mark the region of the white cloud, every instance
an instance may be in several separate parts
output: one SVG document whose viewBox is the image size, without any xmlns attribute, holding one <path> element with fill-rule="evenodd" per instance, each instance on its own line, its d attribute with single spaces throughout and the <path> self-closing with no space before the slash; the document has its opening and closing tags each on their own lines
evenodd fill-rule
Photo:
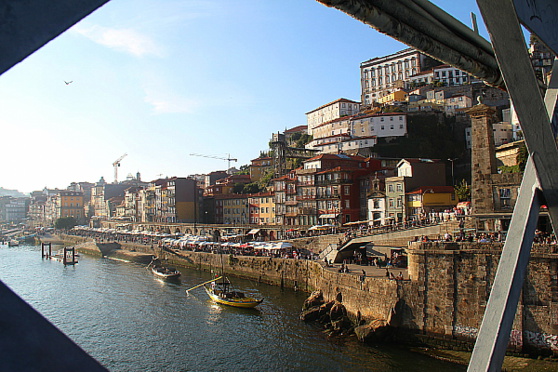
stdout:
<svg viewBox="0 0 558 372">
<path fill-rule="evenodd" d="M 166 93 L 154 91 L 150 89 L 145 89 L 145 102 L 153 106 L 154 111 L 159 114 L 166 113 L 192 113 L 201 106 L 201 102 L 196 100 L 187 98 L 167 92 Z"/>
<path fill-rule="evenodd" d="M 120 29 L 110 28 L 94 25 L 89 27 L 81 25 L 76 25 L 71 29 L 79 34 L 86 37 L 94 42 L 116 50 L 126 52 L 139 57 L 147 55 L 162 57 L 164 53 L 162 48 L 153 41 L 150 37 L 139 32 L 133 29 L 126 28 Z"/>
</svg>

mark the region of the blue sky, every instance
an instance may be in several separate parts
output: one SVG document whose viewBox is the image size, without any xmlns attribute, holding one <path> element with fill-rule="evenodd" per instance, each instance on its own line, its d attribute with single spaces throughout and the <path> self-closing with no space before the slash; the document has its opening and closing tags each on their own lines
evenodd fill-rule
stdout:
<svg viewBox="0 0 558 372">
<path fill-rule="evenodd" d="M 305 113 L 338 98 L 360 99 L 359 63 L 368 59 L 392 53 L 407 47 L 334 9 L 312 0 L 150 0 L 113 0 L 101 8 L 0 77 L 0 123 L 2 130 L 0 187 L 28 192 L 45 188 L 65 188 L 73 181 L 96 182 L 103 175 L 108 182 L 114 180 L 112 162 L 127 152 L 119 170 L 119 180 L 140 171 L 143 180 L 151 180 L 159 176 L 183 176 L 225 169 L 227 161 L 189 156 L 193 153 L 240 159 L 236 166 L 247 164 L 266 149 L 272 133 L 306 123 Z M 468 26 L 471 10 L 481 19 L 474 1 L 433 1 Z"/>
</svg>

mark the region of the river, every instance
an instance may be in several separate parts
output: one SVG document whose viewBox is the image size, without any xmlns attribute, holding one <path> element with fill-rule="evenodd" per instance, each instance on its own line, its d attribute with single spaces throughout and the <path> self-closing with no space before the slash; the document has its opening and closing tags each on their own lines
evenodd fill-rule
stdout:
<svg viewBox="0 0 558 372">
<path fill-rule="evenodd" d="M 211 278 L 210 274 L 181 268 L 182 276 L 178 282 L 166 282 L 158 279 L 142 265 L 82 255 L 78 265 L 64 267 L 61 262 L 41 259 L 40 247 L 34 246 L 9 247 L 0 245 L 0 279 L 96 359 L 111 371 L 366 371 L 430 371 L 466 370 L 465 368 L 433 359 L 407 350 L 384 345 L 369 346 L 360 344 L 354 339 L 332 339 L 325 336 L 317 325 L 303 323 L 298 318 L 301 306 L 307 294 L 239 279 L 231 278 L 235 286 L 245 292 L 266 299 L 257 309 L 239 309 L 213 304 L 201 287 L 186 297 L 185 290 Z"/>
</svg>

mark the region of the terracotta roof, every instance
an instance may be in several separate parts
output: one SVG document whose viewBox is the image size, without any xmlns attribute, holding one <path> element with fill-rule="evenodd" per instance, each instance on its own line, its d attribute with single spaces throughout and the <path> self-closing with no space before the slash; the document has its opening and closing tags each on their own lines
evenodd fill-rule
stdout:
<svg viewBox="0 0 558 372">
<path fill-rule="evenodd" d="M 430 190 L 434 191 L 434 193 L 453 193 L 454 191 L 454 187 L 452 186 L 423 186 L 419 188 L 412 191 L 406 194 L 421 194 Z"/>
<path fill-rule="evenodd" d="M 290 129 L 285 130 L 284 133 L 294 133 L 303 131 L 307 130 L 308 126 L 306 125 L 301 125 L 294 127 Z"/>
<path fill-rule="evenodd" d="M 321 106 L 317 108 L 306 113 L 307 114 L 309 114 L 316 111 L 328 106 L 332 105 L 336 103 L 343 102 L 353 103 L 360 104 L 360 102 L 353 101 L 345 98 L 341 98 L 336 100 Z"/>
<path fill-rule="evenodd" d="M 404 160 L 410 163 L 439 163 L 440 161 L 440 159 L 435 159 L 417 158 L 404 158 L 400 160 Z"/>
<path fill-rule="evenodd" d="M 317 156 L 309 159 L 304 162 L 318 160 L 346 160 L 361 161 L 365 161 L 365 158 L 360 156 L 354 156 L 342 154 L 321 154 Z"/>
<path fill-rule="evenodd" d="M 328 121 L 321 124 L 315 127 L 314 126 L 314 130 L 321 127 L 334 123 L 347 120 L 348 121 L 352 120 L 355 116 L 345 116 L 340 118 L 339 118 Z"/>
<path fill-rule="evenodd" d="M 400 112 L 393 112 L 389 113 L 381 113 L 367 114 L 360 116 L 358 115 L 351 118 L 353 120 L 358 120 L 371 117 L 393 116 L 406 116 L 407 114 L 408 113 Z"/>
</svg>

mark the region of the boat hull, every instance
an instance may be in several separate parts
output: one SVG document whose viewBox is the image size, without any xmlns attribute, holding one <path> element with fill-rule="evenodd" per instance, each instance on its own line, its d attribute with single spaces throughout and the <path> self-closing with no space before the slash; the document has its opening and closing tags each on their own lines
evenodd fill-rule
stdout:
<svg viewBox="0 0 558 372">
<path fill-rule="evenodd" d="M 168 272 L 162 271 L 157 270 L 157 268 L 152 268 L 151 270 L 153 274 L 161 278 L 166 279 L 173 279 L 177 278 L 181 275 L 179 271 L 176 271 L 178 270 Z"/>
<path fill-rule="evenodd" d="M 213 292 L 210 288 L 204 287 L 208 295 L 214 302 L 225 305 L 234 307 L 245 308 L 253 308 L 260 304 L 264 300 L 259 298 L 259 300 L 247 297 L 243 298 L 225 298 L 221 297 Z"/>
</svg>

